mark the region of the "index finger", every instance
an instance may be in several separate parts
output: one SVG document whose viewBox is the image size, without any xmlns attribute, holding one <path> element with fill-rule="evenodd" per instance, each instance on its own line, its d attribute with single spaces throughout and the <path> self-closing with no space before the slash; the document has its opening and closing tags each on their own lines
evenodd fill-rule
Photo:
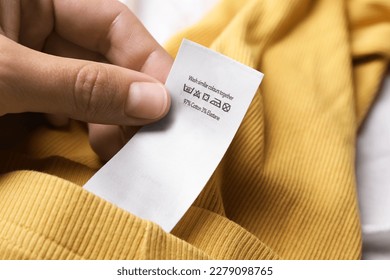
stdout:
<svg viewBox="0 0 390 280">
<path fill-rule="evenodd" d="M 123 4 L 115 0 L 97 0 L 93 1 L 81 0 L 53 0 L 53 7 L 55 19 L 54 27 L 56 32 L 62 37 L 80 46 L 90 50 L 98 52 L 105 56 L 108 61 L 116 65 L 143 72 L 163 82 L 165 81 L 172 64 L 172 59 L 169 55 L 156 41 L 132 12 Z"/>
</svg>

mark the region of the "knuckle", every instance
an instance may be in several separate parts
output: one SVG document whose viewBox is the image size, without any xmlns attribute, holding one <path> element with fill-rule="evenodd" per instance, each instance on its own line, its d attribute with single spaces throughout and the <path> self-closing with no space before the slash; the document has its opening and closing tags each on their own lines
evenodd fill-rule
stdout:
<svg viewBox="0 0 390 280">
<path fill-rule="evenodd" d="M 73 94 L 76 113 L 83 115 L 86 120 L 90 120 L 95 118 L 99 111 L 105 108 L 106 106 L 109 95 L 106 84 L 109 82 L 109 77 L 108 70 L 104 66 L 98 65 L 90 64 L 82 67 L 78 70 L 76 76 L 74 86 Z"/>
</svg>

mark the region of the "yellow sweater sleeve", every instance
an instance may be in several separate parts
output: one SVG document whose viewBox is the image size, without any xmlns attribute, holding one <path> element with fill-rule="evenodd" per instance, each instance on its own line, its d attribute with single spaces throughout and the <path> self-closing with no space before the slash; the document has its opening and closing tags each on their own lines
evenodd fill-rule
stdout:
<svg viewBox="0 0 390 280">
<path fill-rule="evenodd" d="M 36 115 L 7 116 L 0 118 L 0 126 L 2 130 L 0 158 L 0 259 L 293 259 L 359 259 L 361 252 L 361 237 L 354 168 L 355 140 L 357 132 L 372 103 L 390 59 L 390 2 L 386 0 L 323 1 L 295 0 L 223 0 L 198 24 L 179 34 L 166 45 L 167 50 L 174 56 L 182 37 L 186 37 L 214 49 L 265 73 L 264 81 L 227 153 L 203 191 L 172 233 L 166 233 L 153 223 L 141 219 L 83 190 L 82 185 L 94 174 L 101 164 L 88 145 L 87 133 L 82 124 L 73 121 L 67 129 L 55 129 L 48 126 Z"/>
</svg>

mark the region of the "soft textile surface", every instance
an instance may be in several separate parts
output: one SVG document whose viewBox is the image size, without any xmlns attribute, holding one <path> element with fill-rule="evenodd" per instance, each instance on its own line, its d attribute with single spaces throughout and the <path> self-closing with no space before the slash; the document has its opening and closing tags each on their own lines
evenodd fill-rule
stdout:
<svg viewBox="0 0 390 280">
<path fill-rule="evenodd" d="M 357 144 L 357 176 L 359 200 L 363 237 L 363 257 L 367 259 L 390 259 L 390 163 L 390 72 L 388 72 L 381 91 L 375 101 L 375 105 L 365 122 L 360 131 Z"/>
<path fill-rule="evenodd" d="M 363 242 L 363 259 L 390 259 L 390 227 L 388 223 L 390 212 L 390 125 L 390 70 L 387 75 L 367 118 L 358 133 L 357 141 L 356 172 Z M 162 2 L 158 0 L 123 0 L 132 9 L 152 34 L 160 43 L 164 44 L 168 38 L 199 20 L 200 16 L 205 14 L 212 6 L 216 4 L 217 0 L 166 0 Z M 164 24 L 161 24 L 161 17 L 164 17 Z"/>
<path fill-rule="evenodd" d="M 0 118 L 2 133 L 1 141 L 0 184 L 0 258 L 67 259 L 79 258 L 96 259 L 101 258 L 182 259 L 205 258 L 228 259 L 356 259 L 361 257 L 361 237 L 354 169 L 356 134 L 372 103 L 390 58 L 390 4 L 387 0 L 331 1 L 224 0 L 199 23 L 170 41 L 166 48 L 174 55 L 183 36 L 203 44 L 264 72 L 266 76 L 233 143 L 203 192 L 172 233 L 165 233 L 156 225 L 138 218 L 86 192 L 81 186 L 100 167 L 100 163 L 88 146 L 86 132 L 82 124 L 75 122 L 67 129 L 57 130 L 47 126 L 39 116 L 31 115 L 9 116 Z"/>
</svg>

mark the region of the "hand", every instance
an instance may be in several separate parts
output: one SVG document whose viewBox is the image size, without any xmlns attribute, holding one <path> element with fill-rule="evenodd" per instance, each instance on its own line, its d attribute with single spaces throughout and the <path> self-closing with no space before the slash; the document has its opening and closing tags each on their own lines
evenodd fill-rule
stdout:
<svg viewBox="0 0 390 280">
<path fill-rule="evenodd" d="M 134 131 L 131 127 L 144 125 L 160 119 L 168 112 L 170 104 L 169 94 L 163 85 L 172 64 L 172 59 L 152 37 L 126 6 L 115 0 L 97 0 L 93 1 L 81 0 L 41 0 L 31 1 L 27 0 L 11 1 L 0 0 L 0 116 L 8 113 L 31 112 L 39 112 L 57 115 L 53 120 L 60 124 L 64 121 L 58 115 L 93 123 L 89 125 L 90 142 L 93 148 L 102 158 L 107 160 L 121 148 Z"/>
</svg>

